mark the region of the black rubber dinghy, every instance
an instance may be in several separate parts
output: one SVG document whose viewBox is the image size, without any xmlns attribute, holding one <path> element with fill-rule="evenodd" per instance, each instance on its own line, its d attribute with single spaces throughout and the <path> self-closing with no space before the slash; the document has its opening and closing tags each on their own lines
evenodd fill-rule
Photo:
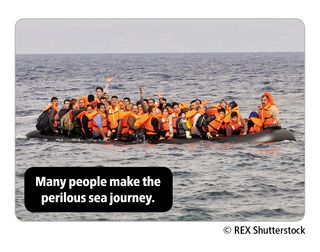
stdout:
<svg viewBox="0 0 320 252">
<path fill-rule="evenodd" d="M 182 144 L 197 142 L 201 140 L 206 141 L 210 141 L 222 143 L 246 143 L 244 142 L 253 143 L 267 143 L 285 141 L 285 140 L 292 141 L 297 141 L 292 131 L 285 129 L 267 129 L 262 132 L 258 133 L 249 134 L 241 136 L 237 135 L 226 137 L 222 137 L 210 139 L 203 139 L 198 137 L 189 139 L 183 138 L 176 138 L 168 140 L 162 140 L 152 143 Z M 26 136 L 28 139 L 33 138 L 46 140 L 50 141 L 73 142 L 96 143 L 106 143 L 119 144 L 124 143 L 128 144 L 145 143 L 143 142 L 124 142 L 109 140 L 105 142 L 100 140 L 81 140 L 78 138 L 68 138 L 64 136 L 60 135 L 48 135 L 42 134 L 38 131 L 31 131 Z"/>
</svg>

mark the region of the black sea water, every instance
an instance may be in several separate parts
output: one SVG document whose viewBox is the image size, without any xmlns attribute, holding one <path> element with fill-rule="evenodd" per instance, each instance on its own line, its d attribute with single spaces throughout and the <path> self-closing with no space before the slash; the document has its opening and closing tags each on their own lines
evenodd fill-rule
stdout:
<svg viewBox="0 0 320 252">
<path fill-rule="evenodd" d="M 292 221 L 301 219 L 304 215 L 305 189 L 304 176 L 305 172 L 304 119 L 304 52 L 291 53 L 209 53 L 177 54 L 122 54 L 36 55 L 16 55 L 16 213 L 19 218 L 25 220 L 84 220 L 173 221 Z M 139 97 L 138 86 L 144 86 L 146 98 L 157 98 L 156 94 L 161 93 L 166 97 L 168 102 L 177 101 L 189 102 L 195 98 L 206 99 L 212 104 L 224 98 L 230 101 L 234 100 L 239 104 L 241 113 L 245 118 L 259 106 L 261 94 L 265 91 L 272 92 L 279 107 L 282 127 L 293 129 L 298 142 L 283 142 L 268 144 L 225 144 L 200 141 L 196 143 L 180 145 L 149 144 L 117 146 L 110 145 L 57 142 L 50 142 L 34 139 L 26 139 L 25 135 L 35 129 L 36 119 L 52 96 L 57 96 L 61 104 L 64 99 L 94 93 L 97 85 L 105 86 L 105 77 L 109 75 L 114 75 L 110 90 L 112 95 L 117 95 L 121 98 L 128 96 L 135 102 Z M 164 213 L 29 213 L 24 206 L 24 173 L 26 169 L 34 166 L 164 166 L 170 168 L 173 174 L 174 199 L 172 209 Z"/>
</svg>

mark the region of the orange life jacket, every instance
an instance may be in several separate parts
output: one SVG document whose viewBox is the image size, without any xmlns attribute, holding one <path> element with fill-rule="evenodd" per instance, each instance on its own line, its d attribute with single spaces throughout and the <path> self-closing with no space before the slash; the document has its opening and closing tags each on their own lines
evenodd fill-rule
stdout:
<svg viewBox="0 0 320 252">
<path fill-rule="evenodd" d="M 152 124 L 151 125 L 152 119 L 156 119 L 159 120 L 159 118 L 154 115 L 150 115 L 147 121 L 145 122 L 144 127 L 146 131 L 146 135 L 155 135 L 159 134 L 154 130 L 154 128 Z"/>
<path fill-rule="evenodd" d="M 55 110 L 54 117 L 53 127 L 56 128 L 58 127 L 59 123 L 59 118 L 58 114 L 59 110 L 58 106 L 54 106 L 52 105 L 54 104 L 50 103 L 43 109 L 43 113 L 45 111 L 49 111 L 52 107 Z"/>
<path fill-rule="evenodd" d="M 172 114 L 171 112 L 172 123 L 173 129 L 173 133 L 177 133 L 177 124 L 178 114 L 174 112 Z"/>
<path fill-rule="evenodd" d="M 219 133 L 217 132 L 221 129 L 225 129 L 225 121 L 223 118 L 222 120 L 220 116 L 217 112 L 215 115 L 216 118 L 210 122 L 209 121 L 208 128 L 209 132 L 214 133 Z"/>
<path fill-rule="evenodd" d="M 194 118 L 197 113 L 197 110 L 193 109 L 189 111 L 186 114 L 187 123 L 187 127 L 190 129 L 192 129 L 194 124 Z"/>
<path fill-rule="evenodd" d="M 272 115 L 271 111 L 270 113 L 270 108 L 272 105 L 277 106 L 269 102 L 266 106 L 262 107 L 261 104 L 258 109 L 259 118 L 260 118 L 262 122 L 264 127 L 266 127 L 271 126 L 276 124 L 276 122 Z"/>
<path fill-rule="evenodd" d="M 236 112 L 238 115 L 238 121 L 240 121 L 240 115 L 241 117 L 240 113 L 239 106 L 238 106 L 234 108 L 229 111 L 226 110 L 226 113 L 224 121 L 227 123 L 229 123 L 231 120 L 231 114 L 232 112 Z"/>
<path fill-rule="evenodd" d="M 168 132 L 166 131 L 170 131 L 169 122 L 169 116 L 162 116 L 160 119 L 162 123 L 162 127 L 163 131 Z"/>
<path fill-rule="evenodd" d="M 236 131 L 240 130 L 240 129 L 242 126 L 241 121 L 238 120 L 238 121 L 234 123 L 231 119 L 230 122 L 228 124 L 232 129 L 232 131 Z"/>
<path fill-rule="evenodd" d="M 138 115 L 131 111 L 126 111 L 124 112 L 120 112 L 119 117 L 121 120 L 122 118 L 122 129 L 121 134 L 128 134 L 132 135 L 134 132 L 134 130 L 129 127 L 128 122 L 129 117 L 133 117 L 137 119 L 138 119 Z"/>
<path fill-rule="evenodd" d="M 157 135 L 158 133 L 154 131 L 154 129 L 151 123 L 151 122 L 153 118 L 158 119 L 158 117 L 154 115 L 149 115 L 151 114 L 146 113 L 136 120 L 134 124 L 135 127 L 144 127 L 146 131 L 146 135 Z"/>
<path fill-rule="evenodd" d="M 254 133 L 261 132 L 262 130 L 262 122 L 260 118 L 250 117 L 252 118 L 249 118 L 253 123 L 254 124 L 251 128 L 250 126 L 249 133 Z"/>
<path fill-rule="evenodd" d="M 117 106 L 113 109 L 110 105 L 108 112 L 108 121 L 110 124 L 110 129 L 113 130 L 111 129 L 116 129 L 118 127 L 119 115 L 120 110 L 119 106 Z"/>
<path fill-rule="evenodd" d="M 94 120 L 95 117 L 99 114 L 102 116 L 102 129 L 104 134 L 107 134 L 108 132 L 107 121 L 107 117 L 105 113 L 98 113 L 93 117 L 92 118 L 91 122 L 92 126 L 92 132 L 95 132 L 100 134 L 100 130 L 97 126 Z"/>
<path fill-rule="evenodd" d="M 85 131 L 83 127 L 83 123 L 82 119 L 85 114 L 88 119 L 88 128 L 91 132 L 92 131 L 92 127 L 93 127 L 92 123 L 92 119 L 96 116 L 98 112 L 97 111 L 93 111 L 90 113 L 87 112 L 87 111 L 83 111 L 77 115 L 77 118 L 79 118 L 81 123 L 83 133 L 85 133 Z"/>
<path fill-rule="evenodd" d="M 217 107 L 211 107 L 207 109 L 206 112 L 207 115 L 213 115 L 217 113 L 219 108 Z"/>
</svg>

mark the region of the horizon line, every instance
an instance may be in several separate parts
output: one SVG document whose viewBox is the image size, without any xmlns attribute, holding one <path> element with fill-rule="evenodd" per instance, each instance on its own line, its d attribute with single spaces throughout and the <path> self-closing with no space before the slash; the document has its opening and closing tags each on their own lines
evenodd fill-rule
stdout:
<svg viewBox="0 0 320 252">
<path fill-rule="evenodd" d="M 86 55 L 90 54 L 94 55 L 101 54 L 204 54 L 233 53 L 303 53 L 306 51 L 226 51 L 223 51 L 219 52 L 75 52 L 67 53 L 69 52 L 53 53 L 15 53 L 15 55 L 73 55 L 86 54 Z"/>
</svg>

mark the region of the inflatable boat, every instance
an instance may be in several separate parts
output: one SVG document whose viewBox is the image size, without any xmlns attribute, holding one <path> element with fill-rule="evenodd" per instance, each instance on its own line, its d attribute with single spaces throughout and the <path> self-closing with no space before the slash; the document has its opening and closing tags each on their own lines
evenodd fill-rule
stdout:
<svg viewBox="0 0 320 252">
<path fill-rule="evenodd" d="M 181 144 L 197 142 L 201 140 L 205 141 L 209 141 L 223 143 L 246 143 L 244 142 L 253 143 L 267 143 L 285 141 L 297 141 L 292 131 L 287 129 L 267 129 L 262 132 L 244 135 L 243 136 L 237 135 L 226 137 L 218 137 L 210 139 L 203 139 L 199 137 L 194 137 L 190 139 L 182 138 L 177 138 L 161 140 L 151 143 Z M 119 144 L 123 143 L 130 144 L 141 143 L 145 142 L 125 142 L 110 140 L 106 141 L 96 140 L 82 140 L 79 138 L 68 138 L 64 136 L 60 135 L 48 135 L 42 134 L 38 131 L 32 131 L 25 136 L 29 139 L 42 139 L 48 141 L 74 142 L 95 143 L 102 143 L 106 144 L 108 143 Z"/>
</svg>

